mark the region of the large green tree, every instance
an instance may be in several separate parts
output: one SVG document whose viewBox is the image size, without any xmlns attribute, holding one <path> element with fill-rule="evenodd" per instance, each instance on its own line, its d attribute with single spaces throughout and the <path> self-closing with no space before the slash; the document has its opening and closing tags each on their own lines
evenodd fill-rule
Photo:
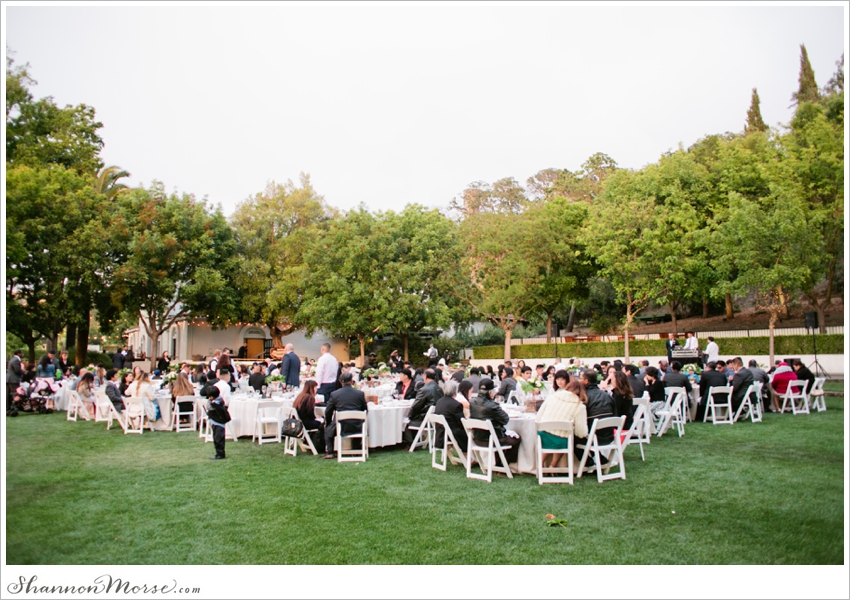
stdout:
<svg viewBox="0 0 850 600">
<path fill-rule="evenodd" d="M 214 326 L 226 324 L 237 317 L 237 295 L 229 279 L 235 267 L 232 257 L 235 249 L 232 232 L 220 210 L 210 208 L 190 194 L 167 194 L 162 183 L 155 182 L 148 188 L 138 187 L 118 196 L 115 202 L 118 212 L 109 234 L 115 245 L 123 247 L 124 259 L 115 269 L 111 290 L 113 302 L 128 313 L 137 315 L 152 345 L 151 370 L 155 365 L 158 337 L 183 318 L 204 317 Z"/>
<path fill-rule="evenodd" d="M 268 327 L 275 347 L 283 346 L 283 337 L 298 329 L 301 325 L 296 317 L 301 301 L 301 278 L 305 268 L 304 253 L 313 241 L 322 239 L 328 221 L 335 213 L 314 189 L 307 174 L 302 174 L 299 187 L 290 180 L 283 184 L 270 182 L 264 191 L 238 205 L 230 220 L 238 243 L 237 266 L 234 272 L 234 285 L 240 296 L 239 317 L 242 321 L 263 323 Z"/>
</svg>

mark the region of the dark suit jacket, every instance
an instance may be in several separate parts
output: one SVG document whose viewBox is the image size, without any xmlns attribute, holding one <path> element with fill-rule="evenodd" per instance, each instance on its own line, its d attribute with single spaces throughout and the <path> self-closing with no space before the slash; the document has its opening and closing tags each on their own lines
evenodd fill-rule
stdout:
<svg viewBox="0 0 850 600">
<path fill-rule="evenodd" d="M 293 351 L 284 356 L 280 368 L 280 374 L 286 377 L 286 385 L 298 387 L 300 383 L 299 379 L 300 371 L 300 361 L 298 357 Z"/>
<path fill-rule="evenodd" d="M 467 452 L 468 440 L 466 432 L 462 425 L 461 421 L 464 417 L 463 406 L 456 400 L 448 396 L 443 396 L 437 402 L 435 406 L 435 414 L 444 416 L 455 439 L 463 451 Z M 441 448 L 443 444 L 444 433 L 441 426 L 436 433 L 436 445 Z"/>
<path fill-rule="evenodd" d="M 679 346 L 678 340 L 671 340 L 669 339 L 665 341 L 665 346 L 667 353 L 668 359 L 668 363 L 672 361 L 672 349 Z"/>
<path fill-rule="evenodd" d="M 442 391 L 435 381 L 428 381 L 416 394 L 416 399 L 410 411 L 409 415 L 410 423 L 417 426 L 422 422 L 430 406 L 434 405 L 443 395 Z"/>
<path fill-rule="evenodd" d="M 732 403 L 733 409 L 737 410 L 744 398 L 748 387 L 753 384 L 754 380 L 752 373 L 747 368 L 740 368 L 735 374 L 732 381 L 733 392 L 732 395 Z"/>
<path fill-rule="evenodd" d="M 670 387 L 684 387 L 689 394 L 692 390 L 692 387 L 688 378 L 683 373 L 671 372 L 664 375 L 664 382 L 665 388 Z"/>
<path fill-rule="evenodd" d="M 364 393 L 350 386 L 346 385 L 330 394 L 330 399 L 327 403 L 325 414 L 326 427 L 334 427 L 334 413 L 341 411 L 367 411 L 367 406 Z M 361 427 L 360 422 L 350 422 L 346 421 L 341 423 L 341 430 L 343 434 L 355 434 L 361 432 Z"/>
<path fill-rule="evenodd" d="M 796 379 L 805 381 L 807 382 L 806 389 L 806 393 L 810 392 L 813 386 L 815 381 L 815 377 L 813 373 L 807 367 L 803 366 L 795 372 Z"/>
<path fill-rule="evenodd" d="M 417 398 L 416 397 L 415 383 L 412 379 L 410 383 L 407 388 L 404 394 L 403 399 L 408 400 Z M 396 394 L 402 394 L 403 384 L 400 380 L 396 386 Z"/>
<path fill-rule="evenodd" d="M 727 380 L 724 374 L 713 370 L 709 371 L 705 370 L 701 376 L 700 385 L 701 401 L 703 408 L 707 402 L 708 396 L 708 391 L 711 386 L 716 387 L 727 386 L 728 384 Z"/>
<path fill-rule="evenodd" d="M 113 362 L 113 368 L 119 370 L 123 368 L 124 361 L 124 357 L 119 350 L 118 352 L 114 353 L 112 358 Z"/>
<path fill-rule="evenodd" d="M 637 377 L 629 375 L 627 378 L 632 388 L 634 397 L 639 398 L 643 395 L 646 390 L 646 385 L 642 378 Z"/>
</svg>

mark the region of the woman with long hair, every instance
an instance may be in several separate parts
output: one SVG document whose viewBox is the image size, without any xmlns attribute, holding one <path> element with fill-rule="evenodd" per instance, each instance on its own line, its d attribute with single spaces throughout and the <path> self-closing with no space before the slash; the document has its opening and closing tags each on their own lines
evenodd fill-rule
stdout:
<svg viewBox="0 0 850 600">
<path fill-rule="evenodd" d="M 77 393 L 84 404 L 91 418 L 94 418 L 95 412 L 95 395 L 93 390 L 94 386 L 94 375 L 91 373 L 86 373 L 81 379 L 76 388 Z"/>
<path fill-rule="evenodd" d="M 573 421 L 573 438 L 586 438 L 588 433 L 586 403 L 587 396 L 583 385 L 577 379 L 570 380 L 566 370 L 561 370 L 556 373 L 553 393 L 549 394 L 537 412 L 536 422 L 557 421 Z M 543 449 L 564 450 L 569 448 L 569 437 L 566 430 L 545 429 L 537 432 L 541 439 Z M 549 467 L 553 467 L 560 459 L 560 455 L 549 453 Z"/>
<path fill-rule="evenodd" d="M 177 408 L 177 399 L 182 396 L 194 396 L 195 392 L 193 387 L 188 378 L 185 372 L 181 371 L 177 373 L 177 377 L 171 385 L 172 398 Z M 194 402 L 183 401 L 179 403 L 179 412 L 187 412 L 192 410 L 194 406 Z"/>
<path fill-rule="evenodd" d="M 134 382 L 135 377 L 132 372 L 128 371 L 121 377 L 121 381 L 119 387 L 120 392 L 126 397 L 131 396 L 130 389 L 131 384 Z"/>
<path fill-rule="evenodd" d="M 317 430 L 318 434 L 312 434 L 311 438 L 316 449 L 321 454 L 325 453 L 324 430 L 324 424 L 315 417 L 316 392 L 319 384 L 314 380 L 306 380 L 301 391 L 293 402 L 293 406 L 302 422 L 305 429 L 310 430 Z"/>
<path fill-rule="evenodd" d="M 617 370 L 613 376 L 613 382 L 612 397 L 614 401 L 616 416 L 627 416 L 624 426 L 625 430 L 631 427 L 634 410 L 633 401 L 633 391 L 625 374 Z"/>
<path fill-rule="evenodd" d="M 145 411 L 151 424 L 151 425 L 160 418 L 161 414 L 160 408 L 155 399 L 155 394 L 151 383 L 149 374 L 143 370 L 139 368 L 140 374 L 130 387 L 132 397 L 142 399 Z"/>
<path fill-rule="evenodd" d="M 98 365 L 95 370 L 94 379 L 94 383 L 95 387 L 103 387 L 106 383 L 106 371 L 104 367 Z"/>
</svg>

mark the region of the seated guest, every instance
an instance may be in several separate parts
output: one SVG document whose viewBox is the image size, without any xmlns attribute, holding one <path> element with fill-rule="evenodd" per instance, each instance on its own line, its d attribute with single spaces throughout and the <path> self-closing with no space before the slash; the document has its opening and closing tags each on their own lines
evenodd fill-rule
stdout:
<svg viewBox="0 0 850 600">
<path fill-rule="evenodd" d="M 194 400 L 190 401 L 182 401 L 177 403 L 178 398 L 182 396 L 195 396 L 195 391 L 185 372 L 179 371 L 175 380 L 171 385 L 171 391 L 172 399 L 180 412 L 184 413 L 192 411 L 194 407 Z M 182 417 L 185 421 L 189 417 Z"/>
<path fill-rule="evenodd" d="M 654 414 L 658 410 L 662 409 L 665 403 L 664 383 L 660 379 L 659 371 L 655 367 L 647 366 L 644 377 L 644 381 L 646 386 L 646 390 L 649 394 L 650 400 L 649 410 Z"/>
<path fill-rule="evenodd" d="M 85 373 L 78 384 L 76 391 L 84 404 L 91 418 L 94 418 L 95 414 L 94 374 L 90 373 Z"/>
<path fill-rule="evenodd" d="M 350 373 L 345 373 L 340 378 L 341 388 L 330 393 L 325 414 L 325 446 L 326 450 L 325 459 L 332 459 L 336 457 L 333 452 L 336 433 L 336 426 L 335 413 L 346 411 L 367 411 L 367 406 L 364 393 L 352 387 L 353 378 Z M 359 434 L 362 429 L 362 421 L 346 421 L 341 424 L 341 431 L 343 435 Z M 359 448 L 360 438 L 352 440 L 352 446 Z"/>
<path fill-rule="evenodd" d="M 684 387 L 687 393 L 690 394 L 692 390 L 692 387 L 688 377 L 681 373 L 682 366 L 681 363 L 677 361 L 673 361 L 670 366 L 671 371 L 666 374 L 663 379 L 665 388 L 672 387 Z"/>
<path fill-rule="evenodd" d="M 615 412 L 615 416 L 626 416 L 626 420 L 624 425 L 624 429 L 631 428 L 634 410 L 633 399 L 633 392 L 626 375 L 619 371 L 615 371 L 611 395 L 614 402 Z"/>
<path fill-rule="evenodd" d="M 263 372 L 263 366 L 259 363 L 254 363 L 252 367 L 252 372 L 249 378 L 249 386 L 259 393 L 262 392 L 262 389 L 265 384 L 266 375 Z"/>
<path fill-rule="evenodd" d="M 554 383 L 555 379 L 556 368 L 554 365 L 547 367 L 542 377 L 543 380 L 550 383 Z"/>
<path fill-rule="evenodd" d="M 507 450 L 503 451 L 506 459 L 509 464 L 517 461 L 521 441 L 518 437 L 508 436 L 505 426 L 509 423 L 510 418 L 500 405 L 493 400 L 496 394 L 495 385 L 492 380 L 486 378 L 481 381 L 478 396 L 470 402 L 470 418 L 474 419 L 491 421 L 498 443 L 503 446 L 510 446 Z M 474 435 L 475 440 L 481 445 L 486 445 L 489 440 L 488 434 L 481 430 L 475 430 Z M 501 467 L 501 459 L 496 455 L 496 465 Z"/>
<path fill-rule="evenodd" d="M 640 365 L 639 374 L 641 378 L 645 375 L 646 371 L 646 368 L 650 366 L 649 361 L 644 359 L 640 361 Z"/>
<path fill-rule="evenodd" d="M 570 382 L 569 376 L 565 370 L 560 370 L 555 373 L 555 391 L 547 396 L 537 413 L 536 422 L 557 421 L 573 421 L 573 436 L 585 440 L 588 434 L 586 405 L 587 396 L 583 386 L 577 381 Z M 566 431 L 560 430 L 545 429 L 538 432 L 543 449 L 568 449 L 568 435 Z M 555 465 L 559 459 L 559 455 L 553 454 L 549 458 L 550 467 Z M 573 391 L 568 390 L 572 382 L 572 387 Z"/>
<path fill-rule="evenodd" d="M 579 380 L 585 388 L 587 397 L 587 409 L 588 429 L 590 429 L 594 421 L 599 418 L 603 418 L 615 416 L 615 408 L 613 398 L 598 387 L 597 380 L 598 375 L 595 370 L 590 369 L 586 369 L 581 372 Z M 597 438 L 600 444 L 604 445 L 612 442 L 614 432 L 610 427 L 597 432 Z"/>
<path fill-rule="evenodd" d="M 638 367 L 634 365 L 624 365 L 624 369 L 628 371 L 628 381 L 632 389 L 634 399 L 635 398 L 641 398 L 646 390 L 646 385 L 641 377 L 639 377 L 640 371 Z"/>
<path fill-rule="evenodd" d="M 733 392 L 732 393 L 732 405 L 733 411 L 737 412 L 745 397 L 747 391 L 754 381 L 752 373 L 747 369 L 743 367 L 743 361 L 739 358 L 734 358 L 729 363 L 735 374 L 732 381 Z"/>
<path fill-rule="evenodd" d="M 399 399 L 411 400 L 416 398 L 416 393 L 414 385 L 412 372 L 408 369 L 402 369 L 399 375 L 400 380 L 396 387 L 396 394 Z"/>
<path fill-rule="evenodd" d="M 758 363 L 752 359 L 748 361 L 748 369 L 753 375 L 754 383 L 762 383 L 762 396 L 759 400 L 761 401 L 769 395 L 770 377 L 764 370 L 758 367 Z"/>
<path fill-rule="evenodd" d="M 105 391 L 106 395 L 112 403 L 116 411 L 120 414 L 124 409 L 123 395 L 116 384 L 118 380 L 118 369 L 111 369 L 106 372 L 105 380 L 106 378 Z"/>
<path fill-rule="evenodd" d="M 164 351 L 160 357 L 157 362 L 157 371 L 159 371 L 159 374 L 165 374 L 170 366 L 171 360 L 167 351 Z"/>
<path fill-rule="evenodd" d="M 128 388 L 129 396 L 135 398 L 140 398 L 143 402 L 144 411 L 150 422 L 152 424 L 160 418 L 161 413 L 159 405 L 156 401 L 153 387 L 151 383 L 149 374 L 137 366 L 139 370 L 139 375 Z"/>
<path fill-rule="evenodd" d="M 400 373 L 403 368 L 404 368 L 403 363 L 399 356 L 398 350 L 393 350 L 390 355 L 386 364 L 390 367 L 391 373 L 395 374 Z"/>
<path fill-rule="evenodd" d="M 444 395 L 436 380 L 436 369 L 429 368 L 425 372 L 425 382 L 421 389 L 416 392 L 416 399 L 410 410 L 409 417 L 409 422 L 406 426 L 403 433 L 404 444 L 409 447 L 412 443 L 416 435 L 417 431 L 411 430 L 411 427 L 420 427 L 429 408 L 434 405 Z"/>
<path fill-rule="evenodd" d="M 464 415 L 468 414 L 470 402 L 472 395 L 472 386 L 471 382 L 465 380 L 458 385 L 458 390 L 455 399 L 461 404 L 464 409 Z"/>
<path fill-rule="evenodd" d="M 107 371 L 101 366 L 97 366 L 95 370 L 94 377 L 94 383 L 95 387 L 101 387 L 105 385 L 106 379 L 105 375 Z"/>
<path fill-rule="evenodd" d="M 200 362 L 195 368 L 192 374 L 192 383 L 196 383 L 203 387 L 207 382 L 207 378 L 204 364 Z"/>
<path fill-rule="evenodd" d="M 441 415 L 445 418 L 451 432 L 463 452 L 467 452 L 468 438 L 461 422 L 464 417 L 463 405 L 456 398 L 459 387 L 457 382 L 450 380 L 444 384 L 444 395 L 436 402 L 435 409 L 435 414 Z M 442 426 L 435 427 L 435 443 L 437 447 L 443 447 L 445 433 Z M 470 386 L 467 382 L 466 389 Z"/>
<path fill-rule="evenodd" d="M 731 381 L 734 376 L 734 370 L 729 367 L 726 361 L 722 360 L 718 360 L 716 364 L 716 370 L 720 373 L 724 374 L 727 380 L 727 385 L 731 384 Z"/>
<path fill-rule="evenodd" d="M 311 438 L 318 453 L 324 453 L 325 449 L 324 426 L 323 422 L 317 418 L 315 414 L 316 396 L 318 385 L 315 380 L 306 380 L 301 391 L 293 403 L 293 408 L 297 411 L 299 418 L 302 422 L 305 429 L 319 431 L 314 436 L 311 432 Z"/>
<path fill-rule="evenodd" d="M 805 391 L 807 395 L 810 392 L 815 382 L 815 375 L 798 359 L 794 359 L 791 365 L 793 370 L 796 374 L 796 379 L 806 381 L 806 386 Z"/>
<path fill-rule="evenodd" d="M 514 372 L 511 367 L 505 367 L 503 374 L 504 376 L 499 378 L 501 382 L 498 391 L 496 395 L 502 398 L 506 402 L 511 392 L 515 391 L 517 387 L 517 381 L 513 378 Z"/>
<path fill-rule="evenodd" d="M 716 370 L 716 362 L 711 361 L 706 364 L 701 376 L 700 387 L 701 399 L 696 411 L 695 420 L 699 422 L 703 421 L 705 414 L 705 410 L 708 399 L 708 394 L 710 387 L 720 387 L 727 386 L 728 382 L 725 375 Z"/>
<path fill-rule="evenodd" d="M 669 365 L 671 361 L 660 360 L 658 364 L 658 369 L 662 380 L 666 378 L 666 376 L 670 371 Z"/>
<path fill-rule="evenodd" d="M 472 367 L 470 370 L 470 375 L 462 381 L 468 381 L 471 385 L 471 395 L 477 394 L 477 391 L 481 381 L 480 370 L 476 367 Z"/>
<path fill-rule="evenodd" d="M 451 375 L 450 379 L 454 380 L 456 383 L 460 383 L 464 379 L 465 375 L 465 369 L 461 368 L 454 371 Z"/>
<path fill-rule="evenodd" d="M 119 387 L 122 396 L 127 397 L 131 395 L 128 391 L 130 387 L 134 380 L 134 376 L 133 373 L 128 371 L 122 376 L 121 381 Z"/>
</svg>

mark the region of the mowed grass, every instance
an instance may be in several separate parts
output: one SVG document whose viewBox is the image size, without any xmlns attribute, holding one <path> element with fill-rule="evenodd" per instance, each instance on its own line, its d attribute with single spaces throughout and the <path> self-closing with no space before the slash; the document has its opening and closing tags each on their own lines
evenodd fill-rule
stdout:
<svg viewBox="0 0 850 600">
<path fill-rule="evenodd" d="M 7 530 L 5 539 L 8 564 L 776 564 L 843 564 L 844 398 L 829 397 L 827 412 L 808 416 L 766 414 L 763 424 L 741 423 L 730 426 L 690 423 L 682 439 L 671 432 L 647 446 L 645 463 L 634 445 L 626 451 L 627 479 L 600 484 L 590 475 L 573 485 L 539 485 L 534 476 L 496 477 L 491 484 L 467 479 L 460 466 L 441 472 L 431 468 L 427 451 L 376 450 L 365 464 L 342 464 L 307 455 L 283 456 L 281 445 L 228 441 L 226 461 L 209 461 L 214 449 L 191 433 L 157 432 L 125 436 L 119 427 L 106 432 L 105 423 L 67 422 L 63 413 L 6 419 Z M 547 512 L 567 521 L 567 528 L 547 527 Z"/>
</svg>

